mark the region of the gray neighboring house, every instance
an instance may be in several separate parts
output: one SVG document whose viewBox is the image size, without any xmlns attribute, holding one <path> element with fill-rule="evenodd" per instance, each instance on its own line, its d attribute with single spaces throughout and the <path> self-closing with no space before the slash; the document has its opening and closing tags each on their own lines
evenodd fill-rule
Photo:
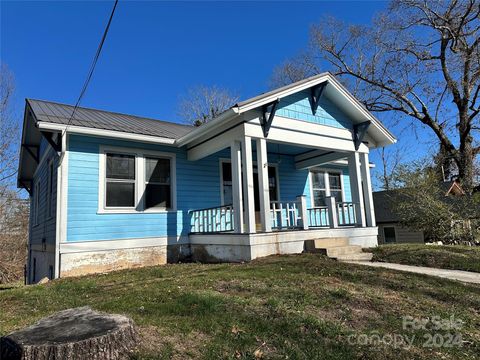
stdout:
<svg viewBox="0 0 480 360">
<path fill-rule="evenodd" d="M 400 224 L 400 219 L 393 210 L 393 204 L 392 197 L 394 197 L 397 192 L 393 189 L 388 191 L 373 192 L 373 198 L 378 229 L 378 244 L 401 243 L 424 243 L 424 234 L 420 231 L 413 231 Z"/>
<path fill-rule="evenodd" d="M 373 198 L 378 229 L 378 244 L 399 243 L 424 243 L 425 241 L 424 233 L 421 231 L 415 231 L 401 225 L 399 216 L 393 211 L 394 200 L 399 194 L 397 190 L 389 190 L 383 191 L 373 192 Z M 445 196 L 457 196 L 464 195 L 465 193 L 458 183 L 454 181 L 445 181 L 441 185 L 445 192 Z"/>
</svg>

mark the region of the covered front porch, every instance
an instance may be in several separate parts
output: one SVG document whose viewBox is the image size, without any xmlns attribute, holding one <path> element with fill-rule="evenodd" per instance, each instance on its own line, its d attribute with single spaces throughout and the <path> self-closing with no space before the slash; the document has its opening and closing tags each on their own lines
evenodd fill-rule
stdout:
<svg viewBox="0 0 480 360">
<path fill-rule="evenodd" d="M 377 245 L 377 231 L 373 204 L 369 157 L 370 149 L 395 143 L 395 139 L 334 77 L 326 73 L 281 88 L 237 104 L 200 129 L 185 136 L 179 144 L 187 145 L 187 159 L 193 162 L 221 154 L 229 164 L 229 171 L 221 170 L 221 203 L 207 206 L 202 209 L 189 209 L 189 235 L 192 251 L 221 260 L 250 260 L 264 255 L 303 252 L 307 240 L 337 238 L 350 245 L 373 246 Z M 226 176 L 229 184 L 224 182 Z"/>
<path fill-rule="evenodd" d="M 368 152 L 350 151 L 335 151 L 331 149 L 256 138 L 244 135 L 240 139 L 232 141 L 230 147 L 217 152 L 220 164 L 220 188 L 222 203 L 217 206 L 190 210 L 190 241 L 194 258 L 199 254 L 200 261 L 245 261 L 272 254 L 301 253 L 305 248 L 305 241 L 326 238 L 348 238 L 350 244 L 375 247 L 377 236 L 371 191 L 371 184 Z"/>
</svg>

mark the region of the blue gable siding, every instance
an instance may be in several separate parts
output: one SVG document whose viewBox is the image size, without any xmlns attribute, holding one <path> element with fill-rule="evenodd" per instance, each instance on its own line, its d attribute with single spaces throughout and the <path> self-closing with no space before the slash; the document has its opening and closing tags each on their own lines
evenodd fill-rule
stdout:
<svg viewBox="0 0 480 360">
<path fill-rule="evenodd" d="M 166 237 L 175 238 L 181 235 L 187 235 L 190 230 L 190 220 L 188 210 L 219 206 L 221 202 L 220 169 L 220 158 L 230 158 L 230 150 L 226 149 L 199 161 L 187 161 L 186 149 L 164 146 L 75 135 L 71 135 L 69 141 L 67 219 L 67 241 L 85 241 L 142 238 L 149 237 Z M 176 155 L 176 187 L 177 211 L 172 211 L 157 213 L 118 213 L 98 214 L 99 164 L 99 153 L 101 145 L 168 152 Z M 279 189 L 281 201 L 294 201 L 297 195 L 304 194 L 307 198 L 307 206 L 312 207 L 309 174 L 308 170 L 295 170 L 294 157 L 286 155 L 271 155 L 271 162 L 278 162 Z M 342 167 L 346 201 L 351 201 L 351 195 L 347 167 Z"/>
<path fill-rule="evenodd" d="M 335 105 L 330 100 L 324 96 L 321 97 L 317 112 L 313 116 L 309 100 L 309 90 L 305 90 L 281 99 L 276 112 L 276 115 L 297 120 L 298 120 L 345 129 L 352 129 L 352 124 L 348 117 Z"/>
</svg>

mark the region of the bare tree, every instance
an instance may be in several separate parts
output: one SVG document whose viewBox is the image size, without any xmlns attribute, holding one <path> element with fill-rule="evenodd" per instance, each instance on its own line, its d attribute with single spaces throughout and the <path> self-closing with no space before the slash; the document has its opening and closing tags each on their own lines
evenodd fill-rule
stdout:
<svg viewBox="0 0 480 360">
<path fill-rule="evenodd" d="M 226 89 L 215 86 L 210 87 L 204 86 L 196 86 L 188 91 L 187 94 L 180 99 L 178 108 L 178 112 L 184 121 L 195 126 L 199 126 L 213 119 L 233 105 L 238 101 L 239 97 L 232 93 Z"/>
<path fill-rule="evenodd" d="M 0 200 L 13 182 L 16 173 L 16 169 L 18 158 L 18 140 L 19 130 L 18 123 L 15 118 L 12 102 L 15 88 L 13 75 L 5 64 L 1 64 L 0 71 Z"/>
<path fill-rule="evenodd" d="M 384 146 L 378 150 L 381 161 L 381 168 L 377 170 L 377 178 L 379 181 L 382 190 L 391 190 L 400 187 L 396 179 L 395 175 L 399 167 L 404 159 L 405 150 L 397 146 L 393 151 L 387 151 Z"/>
<path fill-rule="evenodd" d="M 387 11 L 376 16 L 371 26 L 360 26 L 348 25 L 329 17 L 311 28 L 310 47 L 300 60 L 284 66 L 284 80 L 299 80 L 295 76 L 304 76 L 320 72 L 320 64 L 328 63 L 333 73 L 345 80 L 370 111 L 377 112 L 394 112 L 398 120 L 407 120 L 410 125 L 427 127 L 439 142 L 446 159 L 451 159 L 457 168 L 459 177 L 465 189 L 471 190 L 473 185 L 474 160 L 480 152 L 478 137 L 480 126 L 480 2 L 476 0 L 456 1 L 399 0 L 392 1 Z M 298 66 L 297 72 L 291 69 L 296 62 Z"/>
<path fill-rule="evenodd" d="M 13 105 L 14 91 L 14 76 L 3 63 L 0 69 L 0 283 L 17 280 L 21 276 L 26 257 L 26 246 L 28 227 L 28 202 L 19 198 L 18 193 L 15 188 L 15 182 L 17 171 L 19 136 L 19 127 Z"/>
</svg>

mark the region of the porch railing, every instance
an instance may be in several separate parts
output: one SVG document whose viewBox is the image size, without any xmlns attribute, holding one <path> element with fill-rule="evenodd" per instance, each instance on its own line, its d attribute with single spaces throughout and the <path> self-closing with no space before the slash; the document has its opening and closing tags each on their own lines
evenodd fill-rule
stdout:
<svg viewBox="0 0 480 360">
<path fill-rule="evenodd" d="M 301 228 L 302 224 L 301 211 L 300 213 L 301 202 L 297 200 L 298 201 L 270 201 L 271 206 L 270 209 L 272 229 L 276 230 Z"/>
<path fill-rule="evenodd" d="M 191 219 L 191 233 L 213 233 L 233 231 L 234 229 L 234 211 L 232 205 L 221 206 L 201 209 L 191 210 L 189 212 Z"/>
<path fill-rule="evenodd" d="M 356 217 L 356 213 L 357 203 L 349 202 L 340 202 L 336 203 L 336 207 L 338 223 L 339 226 L 354 226 L 357 224 Z"/>
<path fill-rule="evenodd" d="M 321 206 L 319 207 L 315 207 L 307 209 L 308 222 L 308 226 L 312 228 L 327 227 L 329 226 L 329 222 L 328 207 L 326 206 Z"/>
</svg>

